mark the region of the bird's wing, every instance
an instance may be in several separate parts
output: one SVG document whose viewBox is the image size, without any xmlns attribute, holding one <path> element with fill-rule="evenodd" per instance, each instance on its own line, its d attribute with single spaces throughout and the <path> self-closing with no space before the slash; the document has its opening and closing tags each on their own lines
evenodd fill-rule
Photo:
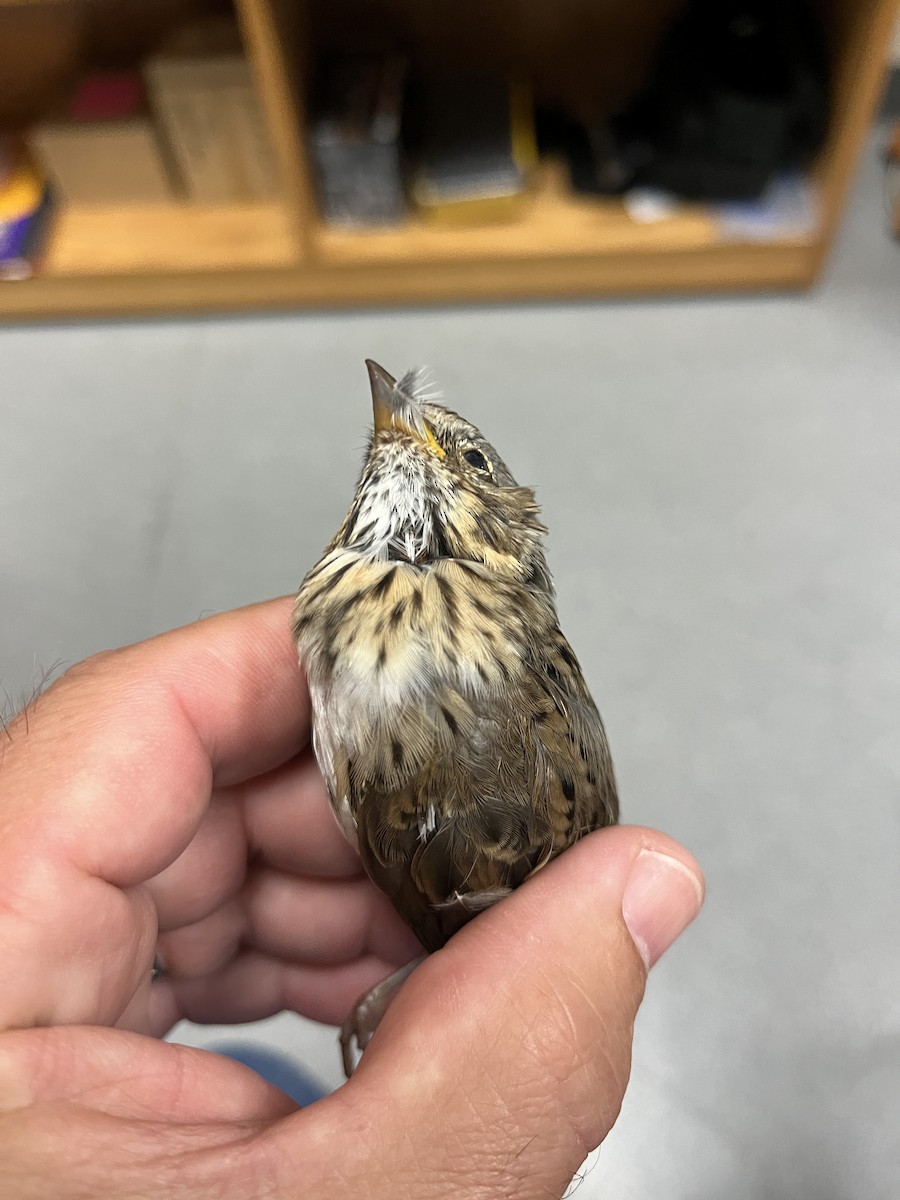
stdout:
<svg viewBox="0 0 900 1200">
<path fill-rule="evenodd" d="M 502 696 L 479 702 L 448 690 L 435 699 L 426 712 L 410 713 L 409 720 L 417 745 L 426 737 L 431 747 L 424 762 L 397 788 L 346 773 L 361 855 L 368 873 L 391 900 L 429 951 L 440 947 L 471 916 L 504 895 L 582 835 L 618 820 L 618 804 L 610 755 L 602 723 L 573 653 L 557 628 L 552 637 L 534 649 L 521 674 Z"/>
<path fill-rule="evenodd" d="M 545 814 L 554 831 L 554 854 L 589 832 L 617 822 L 619 809 L 614 771 L 603 723 L 570 645 L 557 626 L 549 637 L 532 651 L 527 680 L 532 739 L 535 749 L 532 786 L 535 807 Z"/>
</svg>

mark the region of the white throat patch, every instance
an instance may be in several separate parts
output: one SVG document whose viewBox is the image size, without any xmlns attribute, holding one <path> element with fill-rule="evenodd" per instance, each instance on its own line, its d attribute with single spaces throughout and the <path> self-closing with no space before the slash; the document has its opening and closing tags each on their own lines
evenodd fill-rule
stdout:
<svg viewBox="0 0 900 1200">
<path fill-rule="evenodd" d="M 429 487 L 433 485 L 421 453 L 398 442 L 385 446 L 381 452 L 381 469 L 367 484 L 364 501 L 353 530 L 354 548 L 375 560 L 387 560 L 392 551 L 414 562 L 428 555 L 434 535 L 432 511 L 429 499 Z"/>
</svg>

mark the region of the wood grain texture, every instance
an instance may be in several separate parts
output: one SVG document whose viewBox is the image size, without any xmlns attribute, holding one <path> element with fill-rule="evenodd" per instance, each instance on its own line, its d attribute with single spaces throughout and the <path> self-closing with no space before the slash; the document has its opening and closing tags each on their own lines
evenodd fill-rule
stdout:
<svg viewBox="0 0 900 1200">
<path fill-rule="evenodd" d="M 75 277 L 107 276 L 113 290 L 116 276 L 246 268 L 281 267 L 299 262 L 299 248 L 287 213 L 280 205 L 198 205 L 171 203 L 160 205 L 72 206 L 59 213 L 40 282 L 52 286 L 54 280 Z"/>
<path fill-rule="evenodd" d="M 832 81 L 832 116 L 830 133 L 815 173 L 820 190 L 822 203 L 821 232 L 823 244 L 827 247 L 834 237 L 856 166 L 884 85 L 887 60 L 900 8 L 900 0 L 845 0 L 832 6 L 832 14 L 828 27 L 831 37 Z"/>
<path fill-rule="evenodd" d="M 427 70 L 465 63 L 502 71 L 529 80 L 539 98 L 562 101 L 588 112 L 613 111 L 643 87 L 661 40 L 685 0 L 556 0 L 539 4 L 533 0 L 361 0 L 309 0 L 317 39 L 331 46 L 394 44 L 409 47 L 412 57 Z"/>
<path fill-rule="evenodd" d="M 719 291 L 724 292 L 806 288 L 814 282 L 824 248 L 815 243 L 808 246 L 725 246 L 701 250 L 620 254 L 566 259 L 442 264 L 438 281 L 432 263 L 387 269 L 377 266 L 332 269 L 315 266 L 182 271 L 173 269 L 126 274 L 71 274 L 0 285 L 0 319 L 50 318 L 89 314 L 162 313 L 310 307 L 352 307 L 412 303 L 420 305 L 507 300 Z"/>
<path fill-rule="evenodd" d="M 5 8 L 0 0 L 0 129 L 7 130 L 27 127 L 40 120 L 69 94 L 76 81 L 83 52 L 88 21 L 84 7 L 72 3 L 43 5 L 19 3 Z"/>
<path fill-rule="evenodd" d="M 304 59 L 305 5 L 298 0 L 236 0 L 236 8 L 247 53 L 250 59 L 268 125 L 279 162 L 284 200 L 293 219 L 301 244 L 306 248 L 314 216 L 315 208 L 305 148 L 304 125 L 304 100 L 301 70 Z"/>
<path fill-rule="evenodd" d="M 521 215 L 517 219 L 497 224 L 452 227 L 433 224 L 415 216 L 398 229 L 358 232 L 319 225 L 314 239 L 315 252 L 322 262 L 336 265 L 489 260 L 595 254 L 601 255 L 698 249 L 716 245 L 720 239 L 714 220 L 701 205 L 682 205 L 674 216 L 652 224 L 638 224 L 630 218 L 621 201 L 579 197 L 566 189 L 561 165 L 546 162 L 540 169 L 533 194 L 523 199 Z"/>
</svg>

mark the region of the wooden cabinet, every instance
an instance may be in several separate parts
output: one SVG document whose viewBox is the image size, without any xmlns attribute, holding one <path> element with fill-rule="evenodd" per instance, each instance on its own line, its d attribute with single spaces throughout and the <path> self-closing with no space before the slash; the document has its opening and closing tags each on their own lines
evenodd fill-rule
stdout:
<svg viewBox="0 0 900 1200">
<path fill-rule="evenodd" d="M 306 156 L 303 118 L 308 67 L 321 40 L 366 21 L 399 26 L 424 56 L 466 56 L 526 69 L 548 80 L 563 73 L 571 88 L 584 87 L 584 46 L 606 47 L 607 69 L 593 68 L 615 103 L 639 84 L 663 29 L 677 7 L 675 0 L 555 0 L 553 5 L 524 0 L 458 0 L 334 0 L 316 5 L 293 0 L 235 0 L 236 12 L 279 163 L 281 187 L 278 199 L 264 204 L 196 205 L 177 201 L 117 207 L 103 204 L 62 208 L 41 274 L 30 280 L 0 283 L 0 316 L 11 320 L 71 314 L 477 301 L 492 299 L 808 287 L 815 279 L 834 236 L 848 187 L 878 97 L 897 7 L 896 0 L 833 0 L 822 8 L 832 69 L 833 113 L 828 141 L 813 171 L 819 201 L 816 227 L 807 235 L 762 243 L 727 241 L 702 205 L 685 206 L 663 221 L 645 225 L 633 222 L 619 201 L 574 197 L 554 163 L 542 164 L 534 193 L 520 221 L 491 227 L 441 228 L 413 218 L 391 231 L 348 231 L 326 226 L 318 216 Z M 0 0 L 0 104 L 27 110 L 35 94 L 50 98 L 68 85 L 74 46 L 101 4 L 108 15 L 120 6 L 122 19 L 106 37 L 135 38 L 135 0 Z M 137 0 L 146 21 L 190 7 L 190 0 Z"/>
</svg>

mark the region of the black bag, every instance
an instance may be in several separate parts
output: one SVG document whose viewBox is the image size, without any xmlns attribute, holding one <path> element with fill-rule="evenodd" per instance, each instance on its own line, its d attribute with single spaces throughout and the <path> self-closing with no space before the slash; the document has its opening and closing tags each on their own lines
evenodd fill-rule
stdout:
<svg viewBox="0 0 900 1200">
<path fill-rule="evenodd" d="M 612 125 L 623 159 L 633 164 L 631 183 L 663 187 L 685 197 L 699 199 L 746 199 L 758 196 L 777 170 L 805 165 L 822 147 L 828 127 L 828 90 L 822 30 L 806 5 L 798 0 L 694 0 L 666 37 L 651 85 L 642 98 Z"/>
</svg>

